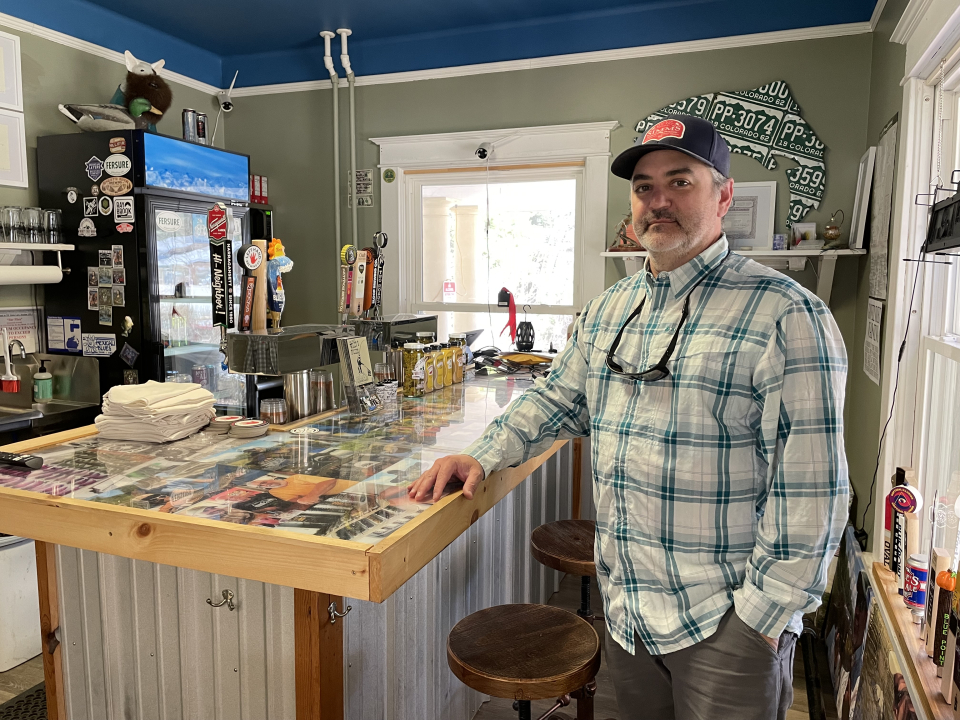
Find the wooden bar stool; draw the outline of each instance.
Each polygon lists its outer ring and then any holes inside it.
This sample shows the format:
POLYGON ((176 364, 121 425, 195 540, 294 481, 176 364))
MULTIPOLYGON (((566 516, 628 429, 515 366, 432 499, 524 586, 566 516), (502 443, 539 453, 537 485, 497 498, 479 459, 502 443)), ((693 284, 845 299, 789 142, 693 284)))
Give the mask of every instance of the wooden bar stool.
POLYGON ((570 704, 570 694, 580 689, 590 702, 578 701, 578 719, 593 720, 594 678, 600 666, 600 640, 592 626, 580 618, 560 608, 534 604, 512 604, 493 607, 473 613, 457 623, 448 636, 447 653, 449 667, 462 682, 476 691, 496 697, 513 699, 520 720, 532 720, 530 700, 558 698, 554 707, 539 719, 544 720, 559 708, 570 704))
POLYGON ((595 522, 583 520, 562 520, 543 524, 536 528, 531 535, 531 554, 541 564, 564 573, 581 576, 581 606, 576 614, 593 624, 594 620, 591 604, 590 578, 596 576, 596 568, 594 560, 595 522))

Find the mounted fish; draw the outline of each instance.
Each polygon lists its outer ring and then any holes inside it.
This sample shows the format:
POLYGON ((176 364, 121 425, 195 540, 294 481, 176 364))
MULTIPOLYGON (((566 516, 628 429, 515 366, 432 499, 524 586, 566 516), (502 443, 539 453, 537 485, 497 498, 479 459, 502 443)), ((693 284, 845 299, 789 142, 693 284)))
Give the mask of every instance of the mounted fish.
POLYGON ((172 104, 173 97, 171 87, 157 74, 164 64, 162 59, 152 64, 139 60, 131 52, 125 51, 125 61, 128 72, 123 83, 118 86, 109 104, 62 104, 58 106, 59 110, 83 131, 92 132, 110 130, 143 129, 153 132, 157 131, 156 125, 172 104))

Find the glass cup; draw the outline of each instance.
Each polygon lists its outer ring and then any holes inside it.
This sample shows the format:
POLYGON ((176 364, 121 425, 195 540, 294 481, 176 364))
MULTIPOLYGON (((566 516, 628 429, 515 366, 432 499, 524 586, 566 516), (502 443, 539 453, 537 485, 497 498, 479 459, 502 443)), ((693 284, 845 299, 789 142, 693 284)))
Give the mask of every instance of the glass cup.
POLYGON ((13 243, 20 242, 24 242, 23 235, 23 229, 21 223, 21 208, 16 206, 7 206, 0 209, 0 227, 2 227, 4 235, 4 241, 13 243))
POLYGON ((45 209, 42 211, 43 221, 43 225, 46 235, 45 242, 52 244, 58 244, 62 242, 62 214, 60 209, 45 209))
POLYGON ((39 244, 43 242, 43 222, 40 208, 33 207, 23 208, 21 215, 21 223, 23 227, 25 235, 24 242, 39 244))

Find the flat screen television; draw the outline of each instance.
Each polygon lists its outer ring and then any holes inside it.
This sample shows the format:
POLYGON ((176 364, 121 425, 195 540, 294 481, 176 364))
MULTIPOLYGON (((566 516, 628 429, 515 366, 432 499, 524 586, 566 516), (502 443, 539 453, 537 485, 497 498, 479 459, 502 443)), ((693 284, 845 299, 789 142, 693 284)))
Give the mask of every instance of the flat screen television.
POLYGON ((249 202, 249 157, 207 146, 188 142, 174 138, 143 132, 145 185, 150 187, 170 189, 249 202))

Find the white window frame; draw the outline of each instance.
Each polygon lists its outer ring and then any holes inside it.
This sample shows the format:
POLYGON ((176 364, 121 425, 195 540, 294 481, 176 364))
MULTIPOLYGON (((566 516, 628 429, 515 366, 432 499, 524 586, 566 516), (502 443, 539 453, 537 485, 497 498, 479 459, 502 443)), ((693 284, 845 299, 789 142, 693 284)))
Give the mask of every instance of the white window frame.
MULTIPOLYGON (((952 3, 911 0, 890 40, 907 46, 902 106, 899 116, 897 171, 888 255, 889 269, 881 379, 881 437, 896 393, 892 419, 882 446, 873 499, 874 526, 870 550, 878 556, 882 547, 885 500, 896 466, 915 468, 927 508, 933 502, 936 486, 927 480, 924 465, 932 419, 930 404, 933 361, 937 355, 960 362, 960 341, 944 334, 952 321, 952 307, 942 299, 957 287, 958 267, 924 263, 920 266, 907 260, 917 259, 928 229, 929 209, 917 203, 918 196, 932 192, 936 182, 936 151, 942 139, 941 186, 950 187, 951 172, 960 166, 958 90, 960 86, 960 13, 952 3), (937 109, 942 91, 943 111, 941 127, 937 127, 937 109), (945 60, 944 82, 940 88, 940 61, 945 60), (897 378, 900 346, 905 344, 897 378)), ((929 540, 929 523, 923 523, 923 547, 929 540)), ((936 200, 946 199, 942 192, 936 200)))
MULTIPOLYGON (((476 157, 475 152, 481 143, 492 143, 494 149, 488 160, 492 182, 496 182, 497 168, 521 165, 583 165, 569 168, 583 172, 578 184, 577 233, 575 240, 575 282, 573 306, 537 306, 536 313, 572 314, 605 289, 605 264, 601 254, 606 248, 608 237, 607 219, 610 152, 609 146, 610 132, 620 125, 617 121, 380 138, 372 139, 380 148, 381 227, 391 240, 396 239, 396 251, 388 254, 383 283, 384 314, 416 312, 420 310, 486 312, 487 304, 466 304, 422 303, 422 239, 419 212, 412 212, 411 193, 419 191, 424 179, 435 180, 437 175, 407 174, 410 170, 470 168, 484 168, 488 164, 476 157)), ((486 173, 463 172, 472 183, 483 182, 486 173)), ((522 170, 510 170, 511 180, 517 177, 522 170)), ((454 179, 459 173, 449 173, 444 179, 454 179)), ((492 312, 507 312, 493 304, 492 312)))

